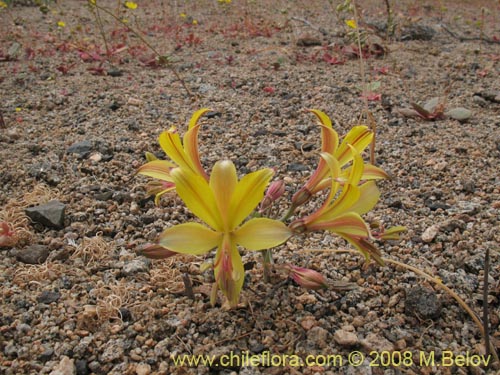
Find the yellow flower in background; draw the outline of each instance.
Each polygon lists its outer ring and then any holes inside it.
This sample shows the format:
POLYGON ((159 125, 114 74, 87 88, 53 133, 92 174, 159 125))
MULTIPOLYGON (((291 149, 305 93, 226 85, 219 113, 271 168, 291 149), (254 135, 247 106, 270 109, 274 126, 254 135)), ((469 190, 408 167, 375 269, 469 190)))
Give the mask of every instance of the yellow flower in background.
POLYGON ((184 13, 180 13, 179 17, 180 16, 183 20, 184 19, 188 16, 184 13))
POLYGON ((58 27, 63 28, 66 26, 66 25, 64 21, 58 21, 57 24, 58 27))
POLYGON ((18 107, 16 107, 15 110, 15 112, 21 112, 22 108, 18 107))
POLYGON ((2 1, 0 1, 0 8, 7 8, 8 5, 4 2, 2 1))
POLYGON ((345 22, 347 26, 353 29, 356 29, 357 28, 357 24, 355 20, 353 19, 348 19, 350 20, 346 20, 345 22))
POLYGON ((132 9, 132 10, 137 8, 138 7, 137 3, 130 1, 126 1, 124 5, 125 5, 126 8, 131 9, 132 9))
POLYGON ((195 18, 192 22, 193 25, 197 25, 198 23, 198 22, 195 18))

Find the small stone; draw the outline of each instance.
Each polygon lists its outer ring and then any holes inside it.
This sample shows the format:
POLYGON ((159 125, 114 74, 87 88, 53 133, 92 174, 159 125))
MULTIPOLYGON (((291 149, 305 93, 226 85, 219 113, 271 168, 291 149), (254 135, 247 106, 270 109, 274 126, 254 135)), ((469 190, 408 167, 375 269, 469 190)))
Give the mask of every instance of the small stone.
POLYGON ((124 264, 123 268, 122 269, 123 274, 127 276, 142 272, 146 272, 148 271, 151 264, 151 262, 148 258, 140 257, 132 260, 124 264))
POLYGON ((454 108, 444 113, 446 117, 450 117, 460 122, 464 122, 468 120, 472 115, 472 112, 466 108, 458 107, 459 108, 454 108))
POLYGON ((127 104, 127 105, 134 106, 140 106, 144 103, 141 99, 133 98, 132 97, 128 99, 127 104))
POLYGON ((118 77, 123 76, 123 71, 119 69, 113 68, 112 68, 108 70, 107 75, 113 77, 118 77))
POLYGON ((484 107, 488 104, 486 100, 482 97, 478 95, 474 95, 472 98, 472 101, 476 104, 482 107, 484 107))
POLYGON ((301 326, 307 331, 308 331, 318 324, 317 320, 313 317, 315 316, 311 316, 307 315, 309 316, 304 317, 300 323, 301 326))
POLYGON ((16 255, 16 259, 21 262, 27 264, 39 264, 44 263, 47 258, 49 254, 49 250, 47 246, 36 244, 27 247, 18 251, 16 255))
POLYGON ((374 333, 370 333, 365 339, 361 341, 361 345, 367 352, 376 351, 379 353, 386 351, 392 352, 394 349, 394 345, 389 341, 385 338, 379 335, 374 333))
POLYGON ((76 375, 87 375, 89 374, 89 370, 87 361, 82 359, 79 359, 75 361, 76 373, 76 375))
POLYGON ((57 200, 52 200, 45 204, 33 207, 30 207, 25 210, 26 214, 29 218, 35 222, 43 225, 47 227, 58 229, 62 229, 64 226, 65 211, 66 205, 62 203, 57 200))
POLYGON ((108 341, 105 345, 103 353, 101 354, 99 358, 101 362, 106 363, 116 360, 122 359, 124 354, 123 341, 117 339, 113 339, 108 341))
POLYGON ((303 47, 320 46, 321 44, 321 40, 317 38, 308 36, 304 36, 304 37, 299 38, 296 43, 297 46, 303 47))
POLYGON ((37 298, 37 302, 41 303, 48 304, 55 302, 56 302, 60 299, 61 295, 59 292, 51 291, 43 291, 37 298))
POLYGON ((71 153, 76 154, 80 157, 83 158, 87 156, 92 150, 93 149, 93 145, 91 141, 89 140, 85 140, 83 141, 77 142, 72 145, 67 149, 67 153, 71 153))
POLYGON ((316 326, 312 328, 307 332, 307 338, 309 342, 313 343, 316 347, 320 348, 324 348, 328 346, 328 331, 322 327, 318 326, 316 326))
POLYGON ((307 171, 310 169, 306 165, 298 163, 291 163, 287 165, 287 170, 290 171, 294 172, 303 171, 307 171))
POLYGON ((440 228, 439 225, 437 225, 435 224, 425 230, 421 237, 422 241, 426 243, 429 243, 433 241, 439 232, 440 228))
POLYGON ((217 117, 221 117, 222 115, 222 113, 217 111, 209 111, 204 115, 209 119, 211 119, 217 117))
POLYGON ((298 302, 302 304, 315 304, 317 301, 317 299, 313 294, 309 293, 305 293, 301 295, 296 297, 297 302, 298 302))
POLYGON ((41 355, 40 353, 39 359, 40 361, 45 362, 51 359, 54 353, 54 350, 51 348, 47 348, 41 355))
POLYGON ((56 368, 56 369, 51 372, 50 375, 75 375, 76 373, 76 369, 74 364, 74 360, 64 355, 56 368))
POLYGON ((136 371, 135 369, 137 375, 149 375, 151 372, 151 366, 148 364, 143 363, 139 363, 136 367, 136 371))
POLYGON ((442 307, 440 302, 436 294, 433 290, 419 286, 417 286, 408 290, 406 294, 405 307, 405 312, 411 315, 415 315, 421 319, 435 319, 440 316, 442 307))
POLYGON ((102 154, 98 152, 94 152, 96 153, 92 153, 89 158, 91 161, 96 162, 96 163, 101 161, 103 158, 102 154))
POLYGON ((351 347, 357 345, 359 342, 357 335, 353 332, 349 332, 349 331, 342 329, 340 329, 334 332, 334 340, 340 345, 344 347, 351 347))

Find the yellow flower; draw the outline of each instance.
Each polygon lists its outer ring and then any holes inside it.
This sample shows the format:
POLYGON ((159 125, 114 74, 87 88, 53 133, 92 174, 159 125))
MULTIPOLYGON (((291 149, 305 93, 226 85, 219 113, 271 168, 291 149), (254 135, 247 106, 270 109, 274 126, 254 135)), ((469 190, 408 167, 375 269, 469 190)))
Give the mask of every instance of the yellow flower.
POLYGON ((199 157, 198 145, 199 119, 210 109, 204 108, 195 112, 190 120, 188 130, 185 134, 182 141, 175 127, 171 128, 160 135, 159 140, 160 146, 172 161, 163 160, 159 160, 150 153, 146 155, 148 162, 139 168, 137 173, 158 179, 162 181, 149 189, 150 193, 156 193, 155 202, 158 203, 161 196, 166 193, 175 189, 175 185, 171 175, 171 170, 178 166, 204 178, 208 182, 208 176, 201 164, 199 157))
POLYGON ((197 25, 198 23, 198 22, 195 18, 192 22, 193 25, 197 25))
POLYGON ((15 110, 15 112, 21 112, 22 108, 20 107, 16 107, 15 110))
MULTIPOLYGON (((280 221, 264 218, 253 218, 243 223, 258 205, 273 174, 273 169, 267 168, 248 174, 238 180, 234 164, 230 161, 219 161, 214 165, 209 181, 185 168, 176 168, 170 173, 178 194, 189 209, 210 227, 194 222, 180 224, 167 229, 162 233, 158 244, 165 248, 165 256, 171 255, 171 251, 186 254, 201 255, 217 247, 214 264, 215 282, 212 292, 211 303, 215 302, 217 289, 220 289, 226 296, 231 306, 237 305, 244 278, 244 267, 236 245, 240 245, 250 250, 256 251, 270 248, 285 242, 293 232, 280 221)), ((154 256, 159 257, 158 248, 154 248, 154 256)), ((146 250, 143 255, 149 255, 146 250)))
POLYGON ((5 2, 1 1, 0 2, 0 8, 7 8, 8 6, 5 2))
MULTIPOLYGON (((309 111, 316 115, 320 122, 322 143, 321 152, 333 156, 338 162, 341 169, 343 167, 353 160, 353 155, 352 148, 359 153, 363 151, 373 140, 373 134, 367 126, 359 125, 352 128, 339 146, 339 137, 336 131, 333 129, 331 120, 326 114, 318 110, 313 109, 309 111)), ((320 158, 319 164, 313 174, 306 183, 292 198, 292 202, 297 206, 304 204, 307 201, 316 193, 330 186, 329 170, 325 158, 320 158)), ((389 177, 383 170, 370 164, 366 164, 363 169, 362 180, 384 179, 389 177)), ((345 180, 349 173, 350 167, 343 169, 338 179, 345 180)))
POLYGON ((341 172, 339 160, 329 154, 322 151, 321 156, 327 165, 330 173, 331 183, 329 195, 320 208, 308 216, 296 220, 289 225, 294 232, 300 233, 323 230, 328 230, 342 237, 358 249, 366 258, 373 257, 379 264, 383 264, 380 251, 370 242, 372 236, 369 228, 361 216, 372 209, 378 201, 380 193, 374 181, 370 181, 360 184, 364 166, 362 157, 354 147, 349 144, 353 157, 353 161, 347 180, 342 183, 342 190, 340 180, 341 172))
POLYGON ((63 28, 66 26, 66 25, 64 21, 58 21, 57 24, 58 27, 63 28))
POLYGON ((137 8, 138 7, 137 3, 130 1, 126 1, 124 4, 126 8, 131 9, 132 9, 132 10, 137 8))
POLYGON ((180 13, 180 17, 184 19, 188 16, 184 13, 180 13))
POLYGON ((346 25, 349 27, 353 29, 356 29, 357 28, 357 24, 355 20, 353 19, 348 19, 350 20, 345 20, 346 25))

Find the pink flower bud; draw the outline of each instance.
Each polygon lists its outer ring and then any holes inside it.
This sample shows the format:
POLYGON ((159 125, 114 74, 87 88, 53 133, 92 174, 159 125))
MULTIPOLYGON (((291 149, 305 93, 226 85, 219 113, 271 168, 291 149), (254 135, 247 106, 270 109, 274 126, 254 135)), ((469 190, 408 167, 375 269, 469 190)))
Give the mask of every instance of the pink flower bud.
POLYGON ((14 233, 10 228, 7 222, 1 222, 0 225, 0 247, 5 247, 14 245, 15 242, 14 237, 14 233))
POLYGON ((260 208, 259 208, 261 212, 270 207, 272 203, 279 199, 284 193, 285 191, 285 185, 283 180, 279 180, 271 183, 263 199, 260 204, 260 208))
POLYGON ((289 276, 298 284, 303 287, 307 289, 315 290, 329 288, 325 278, 318 272, 307 268, 299 267, 292 265, 288 265, 289 272, 289 276))

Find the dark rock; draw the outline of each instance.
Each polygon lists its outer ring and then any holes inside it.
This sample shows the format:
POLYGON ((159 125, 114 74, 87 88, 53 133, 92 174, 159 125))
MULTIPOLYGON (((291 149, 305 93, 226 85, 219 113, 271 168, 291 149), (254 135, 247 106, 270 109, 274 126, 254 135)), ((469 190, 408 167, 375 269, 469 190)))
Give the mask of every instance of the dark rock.
POLYGON ((109 106, 109 110, 110 108, 113 112, 114 111, 118 110, 121 106, 121 104, 116 101, 113 101, 109 106))
POLYGON ((118 69, 113 68, 109 70, 108 69, 107 75, 113 77, 118 77, 123 76, 123 71, 118 69))
POLYGON ((89 372, 89 367, 87 361, 83 359, 77 359, 75 362, 76 371, 76 375, 87 375, 91 372, 89 372))
POLYGON ((278 131, 273 131, 272 134, 280 137, 284 137, 288 135, 288 133, 284 131, 276 130, 278 131))
POLYGON ((425 201, 425 205, 432 211, 436 211, 438 209, 446 210, 450 208, 450 206, 444 203, 438 201, 430 200, 430 199, 425 201))
POLYGON ((434 29, 428 26, 419 25, 413 24, 413 25, 406 27, 402 29, 401 34, 400 41, 416 40, 421 40, 428 41, 432 39, 436 33, 434 29))
POLYGON ((287 170, 290 171, 307 171, 309 170, 308 166, 302 164, 296 163, 291 163, 287 165, 287 170))
POLYGON ((296 43, 297 46, 304 47, 320 46, 321 45, 321 41, 317 38, 311 37, 306 37, 308 36, 300 38, 299 38, 296 43))
POLYGON ((33 221, 41 224, 47 227, 58 229, 62 229, 64 226, 65 209, 66 205, 56 200, 53 200, 43 205, 27 208, 25 211, 27 216, 33 221))
POLYGON ((102 201, 106 201, 112 198, 113 194, 112 190, 107 192, 99 193, 95 195, 95 199, 98 200, 102 201))
POLYGON ((211 119, 217 117, 221 117, 223 113, 215 111, 210 111, 205 114, 205 116, 209 119, 211 119))
POLYGON ((254 137, 259 136, 264 136, 268 134, 269 133, 267 129, 258 129, 253 135, 254 137))
POLYGON ((415 315, 422 319, 435 319, 439 317, 441 313, 442 307, 441 303, 437 297, 436 292, 431 289, 425 288, 420 286, 416 286, 407 291, 405 303, 405 312, 410 315, 415 315))
POLYGON ((80 157, 83 158, 87 156, 92 151, 93 147, 93 146, 92 142, 88 140, 84 140, 84 141, 77 142, 72 145, 67 149, 67 153, 71 153, 76 154, 80 157))
POLYGON ((40 361, 45 362, 51 359, 54 353, 54 350, 51 348, 47 348, 41 355, 40 353, 39 359, 40 361))
POLYGON ((124 307, 121 307, 119 310, 121 317, 122 321, 127 322, 127 321, 131 321, 133 318, 131 313, 130 310, 124 307))
POLYGON ((31 264, 40 264, 44 262, 47 258, 49 254, 49 248, 43 245, 35 244, 18 251, 16 255, 16 259, 22 263, 31 264))
POLYGON ((52 291, 43 291, 37 298, 37 302, 47 304, 54 303, 52 302, 57 302, 61 296, 62 295, 58 292, 52 291))

